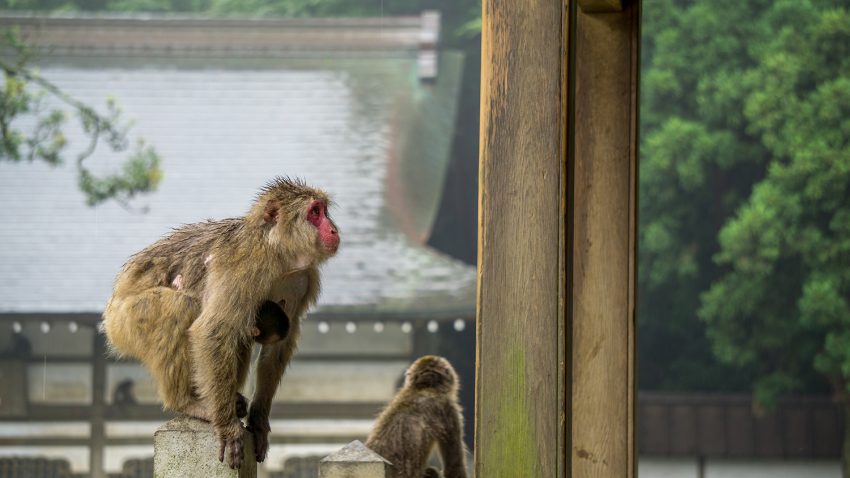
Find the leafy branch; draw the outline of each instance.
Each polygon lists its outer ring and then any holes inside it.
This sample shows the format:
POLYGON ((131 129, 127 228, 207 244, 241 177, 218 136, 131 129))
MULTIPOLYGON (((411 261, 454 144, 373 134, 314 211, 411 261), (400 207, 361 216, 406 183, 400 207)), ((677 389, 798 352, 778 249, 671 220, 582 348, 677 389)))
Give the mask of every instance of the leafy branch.
POLYGON ((112 97, 106 101, 106 114, 99 113, 91 107, 67 94, 63 90, 28 67, 32 55, 30 49, 20 41, 14 32, 6 32, 0 49, 14 58, 10 61, 0 57, 0 67, 5 77, 0 95, 0 159, 16 162, 41 160, 51 165, 62 165, 67 141, 63 131, 67 115, 60 109, 46 107, 46 98, 57 100, 72 109, 88 142, 81 152, 77 153, 75 160, 78 176, 78 186, 85 195, 87 204, 93 206, 108 200, 114 200, 129 209, 129 200, 138 194, 154 191, 162 177, 159 154, 140 137, 119 173, 96 175, 85 164, 85 160, 94 154, 99 144, 104 143, 115 153, 127 151, 130 144, 128 133, 133 124, 122 121, 120 108, 112 97), (23 117, 34 119, 34 124, 25 131, 15 127, 14 122, 23 117))

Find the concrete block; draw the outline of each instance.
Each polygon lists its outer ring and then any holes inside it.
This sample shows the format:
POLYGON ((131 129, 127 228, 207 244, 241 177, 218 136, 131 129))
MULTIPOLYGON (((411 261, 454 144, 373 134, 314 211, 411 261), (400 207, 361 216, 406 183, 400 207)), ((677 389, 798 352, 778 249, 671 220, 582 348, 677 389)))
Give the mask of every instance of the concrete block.
POLYGON ((257 466, 254 454, 252 435, 248 432, 244 431, 244 459, 240 469, 234 470, 218 460, 219 441, 210 423, 193 418, 182 416, 171 420, 159 428, 154 435, 154 478, 257 478, 257 466))
POLYGON ((336 452, 322 459, 319 463, 319 478, 389 478, 391 474, 391 463, 367 447, 360 440, 355 440, 336 452))

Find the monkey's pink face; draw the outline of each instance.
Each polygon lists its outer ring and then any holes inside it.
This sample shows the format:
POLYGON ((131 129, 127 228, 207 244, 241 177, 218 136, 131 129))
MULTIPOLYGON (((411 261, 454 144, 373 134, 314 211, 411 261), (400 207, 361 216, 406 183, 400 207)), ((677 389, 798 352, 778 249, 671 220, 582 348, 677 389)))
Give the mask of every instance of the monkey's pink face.
POLYGON ((327 206, 325 202, 321 200, 315 200, 309 206, 307 210, 307 219, 318 231, 319 238, 327 253, 331 255, 335 254, 338 248, 340 241, 339 233, 334 223, 329 217, 327 213, 327 206))

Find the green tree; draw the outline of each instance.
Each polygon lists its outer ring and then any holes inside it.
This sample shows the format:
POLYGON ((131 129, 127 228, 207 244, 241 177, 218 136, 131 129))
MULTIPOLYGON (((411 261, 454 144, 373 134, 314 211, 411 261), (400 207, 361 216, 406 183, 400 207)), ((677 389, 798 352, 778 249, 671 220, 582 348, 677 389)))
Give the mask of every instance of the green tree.
POLYGON ((817 307, 828 307, 836 317, 845 311, 850 283, 837 272, 850 265, 842 222, 850 207, 846 171, 850 167, 847 100, 850 90, 848 1, 764 0, 653 0, 644 3, 640 189, 639 270, 640 373, 642 388, 690 390, 754 390, 757 401, 768 406, 783 392, 827 390, 827 382, 843 392, 850 364, 838 351, 850 355, 850 337, 841 339, 842 322, 831 322, 835 329, 822 328, 823 316, 815 321, 817 307))
MULTIPOLYGON (((753 390, 756 402, 770 407, 783 392, 830 390, 850 404, 850 133, 850 0, 658 0, 645 2, 640 189, 639 300, 641 385, 648 388, 699 390, 753 390)), ((843 454, 850 457, 850 434, 843 454)))
POLYGON ((11 32, 7 32, 0 46, 0 51, 7 53, 0 60, 4 80, 0 92, 0 161, 43 161, 54 166, 64 163, 66 140, 63 129, 66 123, 66 113, 61 109, 48 105, 47 99, 61 103, 73 110, 88 143, 75 157, 78 176, 78 186, 85 195, 88 204, 92 206, 110 199, 129 207, 129 199, 138 194, 153 191, 161 180, 160 159, 153 147, 146 145, 143 139, 138 139, 135 148, 125 162, 121 172, 103 175, 94 174, 85 164, 85 160, 93 154, 100 143, 104 143, 114 152, 124 152, 129 146, 128 132, 131 125, 122 121, 120 109, 113 99, 107 100, 106 114, 101 114, 91 107, 78 101, 28 67, 31 51, 11 32), (20 127, 21 120, 28 120, 33 124, 20 127))
MULTIPOLYGON (((826 378, 850 412, 850 202, 850 13, 847 2, 809 2, 788 0, 775 3, 760 16, 758 27, 767 33, 750 42, 749 49, 758 62, 743 72, 740 83, 748 93, 738 107, 747 131, 756 137, 771 158, 764 177, 755 184, 748 198, 719 233, 720 250, 714 257, 720 268, 718 278, 702 296, 700 315, 706 322, 716 356, 727 363, 756 370, 754 389, 759 402, 770 404, 782 393, 804 389, 814 373, 826 378)), ((844 451, 844 477, 850 476, 850 429, 848 425, 844 451)))
POLYGON ((749 93, 742 85, 742 76, 759 61, 749 51, 750 42, 763 33, 753 19, 773 1, 713 0, 709 1, 659 0, 644 2, 641 102, 641 151, 639 183, 639 375, 641 388, 671 390, 746 390, 754 371, 745 367, 740 369, 717 361, 697 315, 701 296, 719 272, 711 257, 718 251, 717 234, 726 220, 746 198, 753 182, 762 176, 770 156, 758 137, 747 130, 740 106, 749 93))

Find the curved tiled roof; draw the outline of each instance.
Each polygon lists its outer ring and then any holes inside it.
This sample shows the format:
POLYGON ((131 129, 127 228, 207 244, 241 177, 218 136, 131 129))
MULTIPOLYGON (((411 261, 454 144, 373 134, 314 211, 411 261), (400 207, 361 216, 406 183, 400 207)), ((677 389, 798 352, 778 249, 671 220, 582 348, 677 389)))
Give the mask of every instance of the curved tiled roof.
MULTIPOLYGON (((47 57, 38 71, 76 98, 92 105, 104 105, 107 95, 114 96, 135 124, 133 131, 155 145, 163 158, 164 179, 157 192, 134 201, 149 211, 143 214, 130 212, 111 202, 91 209, 85 205, 71 165, 53 169, 43 164, 0 163, 0 292, 0 312, 100 312, 107 298, 115 275, 127 257, 180 224, 244 214, 258 188, 275 175, 297 176, 330 192, 337 205, 330 211, 343 232, 343 248, 325 267, 319 313, 471 316, 474 306, 475 269, 414 242, 401 229, 389 203, 390 157, 402 162, 416 160, 393 145, 396 132, 409 127, 417 109, 441 88, 417 82, 417 56, 411 54, 385 57, 351 55, 331 60, 318 55, 295 58, 252 58, 183 59, 178 54, 168 58, 47 57)), ((89 160, 92 168, 103 172, 115 167, 119 159, 102 148, 89 160)), ((69 151, 80 148, 80 133, 71 131, 69 151)), ((425 155, 431 161, 445 161, 446 153, 425 155)), ((458 81, 447 73, 437 81, 458 81)), ((439 188, 441 177, 433 177, 434 188, 439 188)))

